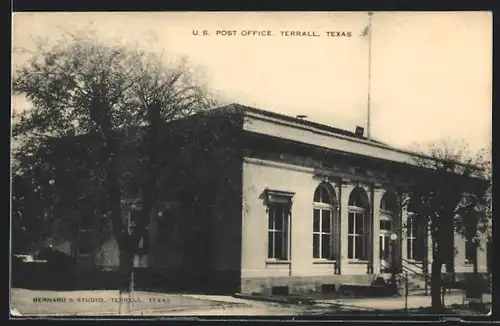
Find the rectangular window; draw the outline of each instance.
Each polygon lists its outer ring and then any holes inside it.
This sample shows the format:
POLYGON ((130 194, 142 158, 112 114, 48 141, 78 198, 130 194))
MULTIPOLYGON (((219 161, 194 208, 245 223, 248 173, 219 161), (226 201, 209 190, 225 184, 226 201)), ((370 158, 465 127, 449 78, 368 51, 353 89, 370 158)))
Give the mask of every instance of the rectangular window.
POLYGON ((332 227, 331 210, 328 208, 315 208, 313 211, 313 258, 317 259, 321 259, 332 260, 332 227))
POLYGON ((348 217, 348 259, 355 259, 362 260, 365 258, 364 233, 364 212, 349 212, 348 217))
POLYGON ((273 203, 269 208, 269 212, 268 216, 269 220, 268 239, 268 258, 280 260, 289 260, 289 245, 290 247, 289 239, 289 221, 290 217, 288 205, 283 203, 273 203))
POLYGON ((392 229, 391 225, 391 221, 385 220, 381 220, 380 223, 380 230, 382 230, 391 231, 392 229))

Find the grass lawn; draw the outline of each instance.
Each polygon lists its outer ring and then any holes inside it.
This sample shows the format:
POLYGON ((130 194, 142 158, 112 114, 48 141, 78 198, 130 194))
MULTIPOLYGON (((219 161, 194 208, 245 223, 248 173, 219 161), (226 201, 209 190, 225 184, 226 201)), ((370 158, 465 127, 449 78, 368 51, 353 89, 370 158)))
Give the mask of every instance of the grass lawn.
MULTIPOLYGON (((119 292, 115 290, 59 291, 31 290, 23 289, 12 289, 11 294, 11 308, 17 309, 23 316, 34 315, 64 315, 68 316, 75 315, 117 315, 120 311, 120 296, 119 292)), ((227 306, 230 304, 209 300, 198 299, 176 294, 172 294, 145 292, 138 291, 131 294, 130 300, 128 294, 122 295, 122 314, 127 311, 126 307, 130 301, 130 311, 133 313, 159 310, 168 312, 182 309, 205 308, 227 306)))

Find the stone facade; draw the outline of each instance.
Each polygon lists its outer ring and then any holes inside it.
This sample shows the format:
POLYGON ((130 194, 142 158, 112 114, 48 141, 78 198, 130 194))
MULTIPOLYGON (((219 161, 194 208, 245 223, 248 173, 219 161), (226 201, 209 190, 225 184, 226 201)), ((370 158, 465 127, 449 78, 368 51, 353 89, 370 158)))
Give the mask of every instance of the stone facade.
MULTIPOLYGON (((335 284, 369 284, 379 277, 389 278, 391 262, 410 274, 423 275, 430 273, 432 260, 432 240, 427 233, 424 225, 412 225, 410 219, 412 215, 401 203, 411 188, 412 154, 379 144, 371 144, 365 139, 334 134, 316 127, 301 125, 301 121, 291 122, 269 117, 265 113, 252 111, 248 115, 244 128, 253 134, 254 139, 261 138, 268 150, 258 150, 248 151, 243 164, 243 199, 249 209, 243 211, 242 282, 241 291, 245 293, 268 293, 288 285, 288 293, 307 292, 318 292, 322 285, 335 284), (288 240, 289 254, 285 259, 269 259, 267 237, 270 208, 264 198, 268 190, 289 194, 291 203, 288 240), (330 245, 334 252, 331 259, 315 259, 313 253, 314 241, 313 210, 315 205, 313 196, 318 187, 329 188, 332 199, 331 214, 337 216, 333 220, 332 230, 339 228, 340 233, 331 232, 330 245), (352 209, 351 196, 356 192, 362 193, 366 199, 364 210, 363 253, 362 259, 354 258, 349 238, 353 236, 349 220, 352 209), (392 199, 392 211, 388 212, 383 206, 392 199), (397 240, 390 240, 390 234, 396 234, 397 240), (389 230, 381 230, 387 226, 390 222, 389 230), (348 158, 355 153, 356 159, 348 158), (323 154, 331 151, 331 155, 323 154)), ((456 274, 472 272, 471 267, 465 260, 465 239, 456 233, 454 240, 456 252, 454 259, 454 270, 456 274)), ((486 251, 478 250, 479 272, 486 272, 486 251)))

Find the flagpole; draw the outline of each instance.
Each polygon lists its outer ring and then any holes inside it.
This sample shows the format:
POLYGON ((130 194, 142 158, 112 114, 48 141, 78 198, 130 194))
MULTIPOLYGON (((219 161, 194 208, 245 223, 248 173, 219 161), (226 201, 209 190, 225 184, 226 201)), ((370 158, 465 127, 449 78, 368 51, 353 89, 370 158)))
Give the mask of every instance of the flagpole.
POLYGON ((371 50, 372 28, 372 15, 373 15, 372 11, 369 11, 368 16, 369 14, 368 36, 368 85, 367 106, 367 140, 371 140, 370 126, 371 126, 370 116, 371 114, 370 110, 371 108, 371 75, 371 50))

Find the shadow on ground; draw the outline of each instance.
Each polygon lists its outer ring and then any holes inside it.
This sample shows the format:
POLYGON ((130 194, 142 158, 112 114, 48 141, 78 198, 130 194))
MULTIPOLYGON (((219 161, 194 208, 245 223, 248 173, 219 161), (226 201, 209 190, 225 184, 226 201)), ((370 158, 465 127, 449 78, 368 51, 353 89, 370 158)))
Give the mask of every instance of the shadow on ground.
POLYGON ((423 316, 427 315, 442 316, 485 316, 490 312, 490 308, 484 307, 480 307, 473 309, 466 305, 454 305, 450 307, 447 307, 437 311, 429 307, 421 308, 402 309, 382 310, 374 310, 354 309, 339 304, 331 307, 331 309, 324 309, 321 311, 314 309, 306 310, 302 315, 327 316, 338 316, 339 314, 346 315, 381 316, 412 316, 419 315, 423 316))

